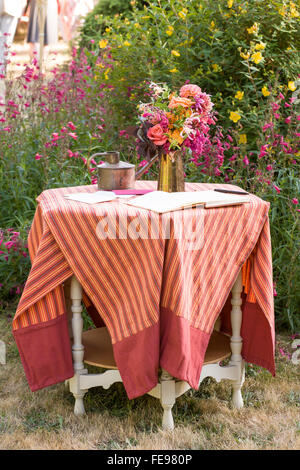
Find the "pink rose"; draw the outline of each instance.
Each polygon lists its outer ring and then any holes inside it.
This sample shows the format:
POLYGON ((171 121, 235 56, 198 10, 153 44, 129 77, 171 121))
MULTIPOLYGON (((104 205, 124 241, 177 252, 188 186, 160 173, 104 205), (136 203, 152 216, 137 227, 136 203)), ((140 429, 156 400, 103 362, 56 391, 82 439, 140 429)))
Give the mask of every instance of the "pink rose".
POLYGON ((179 93, 181 97, 194 97, 200 94, 201 93, 201 89, 199 86, 191 84, 187 84, 187 85, 182 86, 179 93))
POLYGON ((155 145, 163 145, 165 144, 167 140, 167 136, 164 133, 164 131, 160 124, 157 124, 152 127, 150 127, 147 133, 148 138, 153 141, 155 145))

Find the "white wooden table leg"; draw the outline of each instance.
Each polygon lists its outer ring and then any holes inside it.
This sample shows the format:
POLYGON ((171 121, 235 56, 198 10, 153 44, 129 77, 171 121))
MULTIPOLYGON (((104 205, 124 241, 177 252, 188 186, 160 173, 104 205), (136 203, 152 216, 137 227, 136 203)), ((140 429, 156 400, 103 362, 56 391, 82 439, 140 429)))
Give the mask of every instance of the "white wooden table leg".
POLYGON ((230 343, 232 355, 231 354, 230 364, 237 366, 237 379, 233 383, 233 394, 232 398, 233 404, 238 409, 243 407, 243 401, 241 392, 241 388, 244 381, 244 362, 241 355, 242 345, 242 338, 240 335, 241 331, 242 317, 242 312, 241 308, 242 300, 241 296, 242 290, 242 275, 241 270, 232 289, 232 297, 231 302, 232 306, 231 315, 231 320, 232 334, 230 343))
POLYGON ((71 301, 70 294, 71 286, 71 282, 72 278, 68 278, 64 283, 64 293, 65 299, 66 311, 68 323, 69 335, 71 339, 73 339, 72 322, 72 318, 71 301))
POLYGON ((172 413, 172 408, 175 402, 176 397, 175 390, 175 381, 173 377, 169 373, 162 369, 161 380, 160 378, 161 384, 161 403, 164 411, 163 416, 162 425, 163 429, 168 430, 174 430, 174 423, 172 413))
POLYGON ((0 364, 5 365, 6 363, 6 346, 4 342, 0 340, 0 364))
POLYGON ((82 309, 82 287, 74 275, 71 280, 70 296, 71 300, 71 308, 73 315, 72 320, 73 342, 72 351, 75 376, 69 381, 70 387, 70 391, 74 394, 75 400, 74 413, 77 415, 85 414, 83 400, 86 390, 80 389, 80 375, 88 373, 84 366, 83 362, 84 352, 84 347, 82 343, 83 320, 81 315, 82 309))

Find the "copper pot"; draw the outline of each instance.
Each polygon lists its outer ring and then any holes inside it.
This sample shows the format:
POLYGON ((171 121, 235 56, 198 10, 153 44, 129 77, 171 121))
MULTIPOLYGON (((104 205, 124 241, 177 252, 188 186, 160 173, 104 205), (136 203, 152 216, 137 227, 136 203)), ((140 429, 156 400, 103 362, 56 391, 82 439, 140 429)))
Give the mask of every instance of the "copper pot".
POLYGON ((133 189, 135 186, 135 181, 141 177, 145 172, 157 159, 159 155, 155 155, 143 168, 136 172, 135 169, 135 165, 124 161, 120 161, 120 156, 118 151, 110 151, 106 152, 93 154, 87 161, 87 166, 90 171, 90 163, 93 158, 99 156, 105 161, 97 166, 98 174, 98 190, 133 189))

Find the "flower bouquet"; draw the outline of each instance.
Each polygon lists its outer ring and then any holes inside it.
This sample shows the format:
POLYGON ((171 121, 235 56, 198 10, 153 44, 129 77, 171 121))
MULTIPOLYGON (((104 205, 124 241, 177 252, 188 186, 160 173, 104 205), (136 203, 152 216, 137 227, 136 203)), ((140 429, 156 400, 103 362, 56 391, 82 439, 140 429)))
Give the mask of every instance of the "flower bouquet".
POLYGON ((180 88, 179 93, 171 92, 167 85, 163 84, 150 83, 150 102, 138 104, 139 116, 139 127, 137 131, 137 151, 139 156, 147 160, 153 160, 160 159, 160 168, 158 184, 158 189, 169 191, 184 191, 184 177, 182 161, 182 155, 188 151, 192 156, 200 154, 207 138, 211 124, 215 124, 215 119, 212 112, 213 104, 208 94, 202 91, 199 86, 192 84, 185 84, 180 88))

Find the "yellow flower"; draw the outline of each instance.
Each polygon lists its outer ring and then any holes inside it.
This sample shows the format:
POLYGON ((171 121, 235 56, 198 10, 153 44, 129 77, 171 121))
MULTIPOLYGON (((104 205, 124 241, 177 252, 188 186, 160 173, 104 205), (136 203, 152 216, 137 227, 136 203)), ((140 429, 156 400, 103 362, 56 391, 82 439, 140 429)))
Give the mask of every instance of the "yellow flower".
POLYGON ((171 53, 173 56, 178 57, 180 56, 180 53, 178 51, 174 50, 172 50, 171 53))
POLYGON ((213 21, 212 20, 210 25, 211 29, 214 29, 215 27, 215 22, 213 21))
POLYGON ((234 111, 231 111, 230 114, 230 120, 231 120, 236 123, 236 121, 237 123, 240 118, 241 120, 241 117, 239 113, 234 111))
POLYGON ((235 94, 235 98, 239 99, 237 100, 242 100, 244 95, 244 92, 240 91, 237 91, 236 96, 235 94))
POLYGON ((104 76, 107 81, 109 77, 108 76, 110 72, 111 69, 109 68, 105 71, 104 76))
POLYGON ((259 44, 258 42, 255 46, 255 50, 264 50, 266 46, 266 44, 261 42, 259 44))
POLYGON ((130 42, 126 40, 127 41, 124 41, 123 45, 127 47, 131 46, 131 43, 130 42))
POLYGON ((290 81, 289 80, 288 85, 289 90, 294 91, 296 90, 295 82, 294 81, 290 81))
POLYGON ((264 96, 266 97, 270 95, 270 93, 267 87, 265 86, 267 85, 263 86, 262 91, 261 89, 263 96, 264 96))
POLYGON ((169 25, 167 31, 166 29, 166 33, 169 37, 170 36, 173 34, 174 30, 173 26, 170 25, 170 27, 169 25))
POLYGON ((292 18, 297 17, 299 17, 299 12, 297 11, 296 4, 294 2, 290 2, 290 14, 292 18))
POLYGON ((107 33, 111 31, 111 28, 109 27, 108 26, 105 30, 107 33))
POLYGON ((222 71, 222 67, 221 67, 217 64, 212 64, 212 68, 214 72, 220 72, 222 71))
POLYGON ((250 34, 254 34, 258 33, 259 27, 258 23, 255 22, 252 26, 253 27, 247 28, 248 33, 250 34))
POLYGON ((185 19, 186 17, 186 15, 188 11, 186 8, 183 8, 178 14, 178 15, 181 19, 185 19))
POLYGON ((240 55, 243 59, 248 60, 250 56, 250 53, 249 52, 243 53, 241 50, 240 55))
POLYGON ((239 137, 239 144, 246 144, 247 142, 247 138, 246 134, 240 134, 239 137))
POLYGON ((108 44, 108 40, 103 39, 99 41, 99 47, 102 49, 106 48, 107 44, 108 44))
POLYGON ((286 12, 286 8, 284 5, 282 8, 281 6, 278 10, 278 12, 281 16, 285 16, 286 12))
POLYGON ((139 23, 136 23, 134 24, 135 28, 139 29, 141 27, 139 23))
POLYGON ((228 0, 227 2, 228 8, 232 8, 234 1, 232 0, 228 0))
POLYGON ((172 73, 176 73, 179 71, 175 68, 168 70, 172 73))
POLYGON ((255 64, 259 64, 263 59, 263 57, 261 53, 262 52, 257 52, 253 54, 252 53, 251 59, 255 64))

